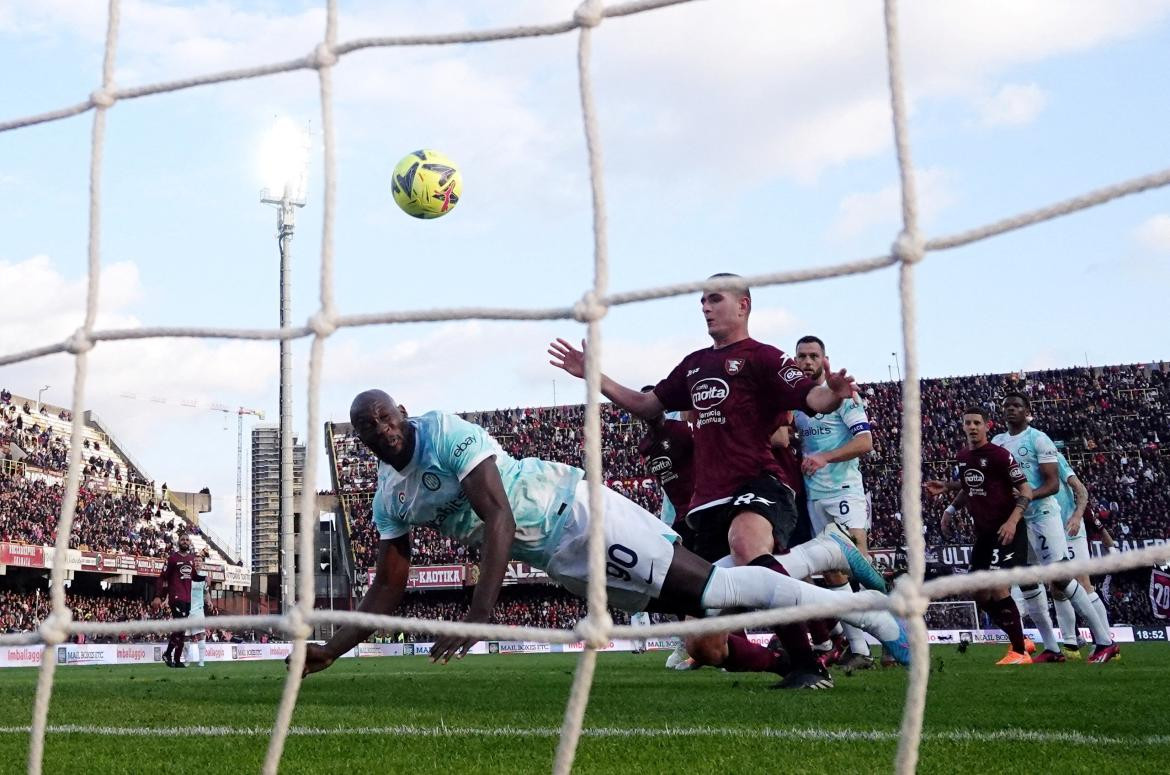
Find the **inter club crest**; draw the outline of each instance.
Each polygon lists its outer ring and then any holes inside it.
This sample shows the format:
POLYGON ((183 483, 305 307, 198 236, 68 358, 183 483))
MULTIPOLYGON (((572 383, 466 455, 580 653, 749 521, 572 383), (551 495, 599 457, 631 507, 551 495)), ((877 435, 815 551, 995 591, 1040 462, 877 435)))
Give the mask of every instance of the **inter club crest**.
POLYGON ((725 361, 725 372, 730 376, 734 376, 738 374, 742 368, 746 360, 742 358, 730 358, 725 361))

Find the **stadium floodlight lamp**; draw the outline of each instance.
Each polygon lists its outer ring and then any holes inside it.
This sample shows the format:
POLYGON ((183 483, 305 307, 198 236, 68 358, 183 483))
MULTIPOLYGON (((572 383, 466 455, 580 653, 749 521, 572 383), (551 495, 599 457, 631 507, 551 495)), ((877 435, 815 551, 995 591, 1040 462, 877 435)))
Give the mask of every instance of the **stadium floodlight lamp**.
POLYGON ((262 142, 259 160, 261 176, 264 186, 261 197, 263 202, 275 204, 285 202, 297 206, 304 206, 307 193, 307 174, 310 146, 310 133, 307 127, 301 127, 286 116, 276 120, 262 142))

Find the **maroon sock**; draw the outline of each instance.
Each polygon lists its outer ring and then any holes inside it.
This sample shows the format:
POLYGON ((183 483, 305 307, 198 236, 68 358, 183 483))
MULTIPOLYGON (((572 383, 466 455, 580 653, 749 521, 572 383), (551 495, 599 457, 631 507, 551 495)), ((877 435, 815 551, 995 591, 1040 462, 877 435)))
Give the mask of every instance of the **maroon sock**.
MULTIPOLYGON (((802 621, 775 627, 774 631, 778 637, 793 666, 798 667, 810 667, 816 664, 816 656, 811 646, 808 627, 802 621)), ((754 559, 748 564, 768 568, 782 575, 789 576, 781 564, 771 555, 765 554, 754 559)))
POLYGON ((1009 595, 1008 597, 988 603, 985 608, 991 616, 992 621, 1008 635, 1013 650, 1021 654, 1026 653, 1025 641, 1019 611, 1013 598, 1009 595))
POLYGON ((814 644, 819 644, 832 641, 832 630, 836 623, 835 619, 812 619, 806 623, 814 644))
POLYGON ((730 672, 772 672, 782 675, 786 674, 788 666, 787 660, 783 657, 762 646, 757 645, 744 636, 733 633, 728 635, 728 657, 721 666, 730 672))

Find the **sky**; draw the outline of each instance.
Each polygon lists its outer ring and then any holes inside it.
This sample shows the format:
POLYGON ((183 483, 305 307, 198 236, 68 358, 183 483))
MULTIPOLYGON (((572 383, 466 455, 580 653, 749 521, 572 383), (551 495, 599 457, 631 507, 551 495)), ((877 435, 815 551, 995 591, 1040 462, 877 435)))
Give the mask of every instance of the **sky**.
MULTIPOLYGON (((605 168, 611 291, 702 279, 719 271, 755 274, 883 255, 899 230, 899 199, 886 78, 881 4, 875 0, 707 0, 606 21, 595 30, 592 67, 605 168)), ((591 285, 593 249, 588 174, 576 79, 576 34, 467 46, 363 50, 343 56, 334 73, 338 168, 334 283, 338 309, 348 314, 467 305, 538 307, 571 305, 591 285), (421 222, 398 211, 390 195, 390 173, 399 158, 419 147, 439 149, 459 164, 465 182, 459 207, 443 219, 421 222)), ((1163 74, 1170 71, 1170 0, 1080 2, 911 1, 900 3, 913 159, 917 170, 924 234, 939 237, 1168 166, 1170 110, 1163 74)), ((279 313, 275 210, 260 203, 264 137, 282 119, 311 128, 307 195, 292 242, 292 321, 302 323, 317 311, 322 227, 322 137, 317 73, 303 71, 119 102, 109 111, 103 173, 99 328, 149 326, 276 327, 279 313)), ((917 269, 919 363, 925 377, 1165 360, 1170 319, 1170 191, 1160 190, 930 257, 917 269)), ((235 422, 209 406, 244 406, 277 418, 278 347, 268 342, 152 340, 101 344, 91 353, 86 401, 152 476, 176 489, 212 489, 208 526, 234 537, 235 422)), ((549 366, 545 348, 551 337, 581 338, 582 324, 459 322, 342 329, 328 340, 320 405, 323 419, 345 420, 352 395, 371 386, 386 389, 413 412, 582 402, 584 385, 549 366)), ((91 113, 0 135, 0 355, 62 341, 84 316, 91 113)), ((128 87, 304 56, 324 35, 323 1, 129 0, 122 3, 115 81, 128 87)), ((751 334, 786 350, 807 332, 825 339, 831 359, 863 382, 889 379, 901 366, 896 269, 861 276, 755 290, 751 334)), ((0 6, 0 122, 79 103, 100 84, 107 4, 93 0, 10 0, 0 6)), ((708 344, 696 294, 612 309, 604 322, 603 365, 617 381, 636 386, 661 379, 683 355, 708 344)), ((479 29, 569 19, 573 0, 341 1, 339 39, 479 29)), ((68 405, 72 388, 71 356, 58 355, 0 368, 0 387, 68 405)), ((294 430, 305 438, 307 340, 294 343, 294 430)), ((316 486, 328 487, 323 455, 316 486)))

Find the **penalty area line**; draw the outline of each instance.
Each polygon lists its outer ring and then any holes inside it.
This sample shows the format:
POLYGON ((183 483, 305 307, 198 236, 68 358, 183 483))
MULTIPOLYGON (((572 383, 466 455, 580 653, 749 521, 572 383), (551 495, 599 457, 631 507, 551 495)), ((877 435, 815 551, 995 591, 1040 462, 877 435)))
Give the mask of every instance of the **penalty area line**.
MULTIPOLYGON (((750 728, 693 726, 685 727, 644 728, 591 727, 582 730, 582 736, 600 738, 746 737, 816 742, 890 742, 899 740, 900 732, 893 730, 868 730, 797 728, 750 728)), ((1133 736, 1127 737, 1013 728, 998 730, 948 730, 923 732, 923 740, 949 742, 1027 742, 1090 746, 1164 746, 1170 744, 1170 735, 1133 736)), ((534 737, 557 738, 562 730, 552 727, 469 727, 397 725, 393 726, 325 727, 294 726, 288 731, 291 736, 315 737, 372 735, 429 738, 498 737, 534 737)), ((170 727, 140 727, 85 725, 49 725, 48 734, 126 737, 269 737, 272 727, 192 726, 170 727)), ((1 726, 0 735, 29 734, 30 726, 1 726)))

